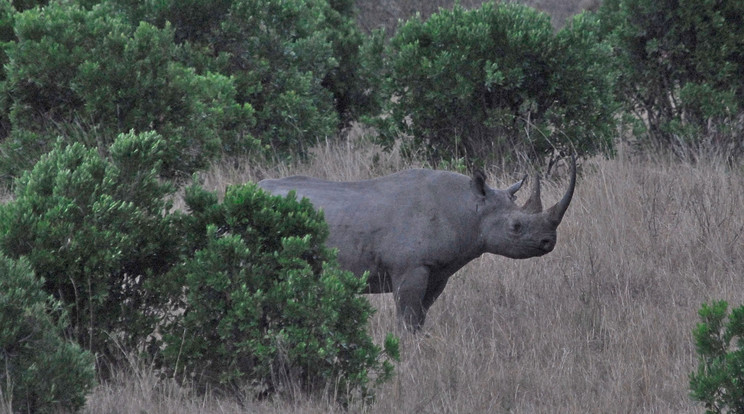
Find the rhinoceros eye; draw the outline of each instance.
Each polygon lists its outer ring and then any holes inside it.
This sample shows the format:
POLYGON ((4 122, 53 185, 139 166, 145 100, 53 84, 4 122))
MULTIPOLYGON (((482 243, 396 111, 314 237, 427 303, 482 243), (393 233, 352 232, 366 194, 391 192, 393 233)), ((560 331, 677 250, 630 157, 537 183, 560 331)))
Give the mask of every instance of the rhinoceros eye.
POLYGON ((521 233, 522 229, 522 223, 518 221, 513 221, 510 225, 510 229, 512 233, 521 233))

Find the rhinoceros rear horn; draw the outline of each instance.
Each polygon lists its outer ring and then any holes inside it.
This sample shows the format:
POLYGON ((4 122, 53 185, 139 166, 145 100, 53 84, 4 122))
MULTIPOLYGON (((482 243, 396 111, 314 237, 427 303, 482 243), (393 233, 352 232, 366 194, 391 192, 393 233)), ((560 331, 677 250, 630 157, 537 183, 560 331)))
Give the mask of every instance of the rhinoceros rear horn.
POLYGON ((572 155, 571 160, 571 175, 569 187, 560 201, 546 211, 549 220, 557 226, 561 221, 572 199, 574 191, 576 179, 576 165, 575 156, 572 155))
POLYGON ((542 207, 540 189, 540 179, 539 175, 535 175, 535 182, 533 186, 533 191, 529 198, 523 206, 522 210, 528 213, 538 214, 542 212, 542 207))

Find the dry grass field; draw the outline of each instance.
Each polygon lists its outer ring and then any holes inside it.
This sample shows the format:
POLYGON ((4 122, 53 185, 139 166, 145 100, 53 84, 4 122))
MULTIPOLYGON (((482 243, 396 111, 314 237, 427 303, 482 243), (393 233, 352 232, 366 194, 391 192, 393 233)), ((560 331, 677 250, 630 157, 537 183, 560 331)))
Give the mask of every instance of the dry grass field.
MULTIPOLYGON (((518 261, 486 254, 456 274, 430 312, 423 335, 402 334, 401 357, 394 380, 380 388, 377 402, 369 407, 352 407, 351 412, 390 413, 665 413, 703 412, 703 408, 688 397, 688 375, 698 364, 690 331, 697 322, 697 311, 702 302, 722 298, 736 305, 744 303, 744 170, 727 168, 713 157, 692 163, 633 157, 622 153, 614 160, 594 159, 584 162, 574 199, 560 228, 557 249, 543 257, 518 261)), ((340 408, 324 401, 308 401, 299 396, 291 401, 238 401, 233 397, 201 396, 167 381, 159 380, 145 362, 133 361, 133 368, 114 381, 97 387, 86 406, 87 413, 310 413, 343 412, 340 408)), ((216 166, 205 176, 207 186, 221 191, 228 184, 292 174, 308 174, 346 180, 379 175, 408 167, 396 154, 381 153, 376 147, 351 140, 335 144, 322 144, 314 149, 312 162, 301 165, 256 166, 234 163, 216 166)), ((380 341, 396 327, 391 295, 369 296, 378 311, 372 322, 372 334, 380 341)), ((565 185, 560 171, 544 185, 544 201, 547 206, 560 198, 565 185)), ((500 188, 514 181, 519 175, 493 170, 489 184, 500 188)))

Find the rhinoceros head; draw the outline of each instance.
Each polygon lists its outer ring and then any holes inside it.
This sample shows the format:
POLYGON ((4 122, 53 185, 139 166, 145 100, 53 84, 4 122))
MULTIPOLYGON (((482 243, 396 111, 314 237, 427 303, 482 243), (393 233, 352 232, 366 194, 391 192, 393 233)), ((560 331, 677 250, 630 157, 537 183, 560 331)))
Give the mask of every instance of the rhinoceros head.
POLYGON ((547 210, 543 210, 541 201, 539 177, 535 177, 532 194, 523 206, 519 206, 514 202, 516 192, 522 187, 527 177, 504 190, 495 190, 488 187, 482 174, 476 174, 472 180, 472 189, 480 198, 479 213, 481 218, 480 233, 480 242, 484 251, 517 259, 544 255, 552 251, 556 243, 556 231, 571 201, 575 187, 576 173, 575 159, 572 158, 572 169, 569 187, 561 200, 547 210))

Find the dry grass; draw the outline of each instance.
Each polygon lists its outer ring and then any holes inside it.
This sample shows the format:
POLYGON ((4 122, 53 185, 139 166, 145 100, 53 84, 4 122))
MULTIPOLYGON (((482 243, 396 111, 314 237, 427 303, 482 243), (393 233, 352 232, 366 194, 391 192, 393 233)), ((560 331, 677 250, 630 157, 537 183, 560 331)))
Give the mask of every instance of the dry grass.
MULTIPOLYGON (((744 170, 732 171, 710 160, 686 165, 662 160, 646 161, 621 156, 613 160, 596 159, 585 163, 573 202, 559 230, 559 243, 554 252, 541 258, 517 261, 486 254, 456 274, 431 310, 423 335, 402 337, 402 356, 395 379, 380 390, 377 403, 365 410, 372 413, 482 413, 505 412, 530 413, 583 412, 620 413, 651 412, 674 413, 703 411, 688 396, 688 375, 697 365, 691 334, 701 302, 723 298, 734 304, 744 303, 744 240, 744 170)), ((89 400, 87 413, 127 413, 340 412, 339 408, 322 401, 245 402, 242 406, 235 399, 195 395, 189 390, 158 380, 148 368, 139 368, 110 384, 99 386, 89 400)), ((338 145, 322 144, 316 148, 311 162, 301 165, 266 167, 236 164, 215 166, 205 179, 209 187, 222 190, 226 184, 299 173, 342 179, 364 178, 407 167, 396 154, 384 154, 371 145, 349 140, 338 145)), ((372 322, 372 334, 380 341, 395 325, 391 295, 369 296, 379 310, 372 322)), ((560 198, 564 184, 547 184, 544 190, 545 205, 560 198)), ((499 186, 514 179, 502 175, 490 180, 499 186)))

